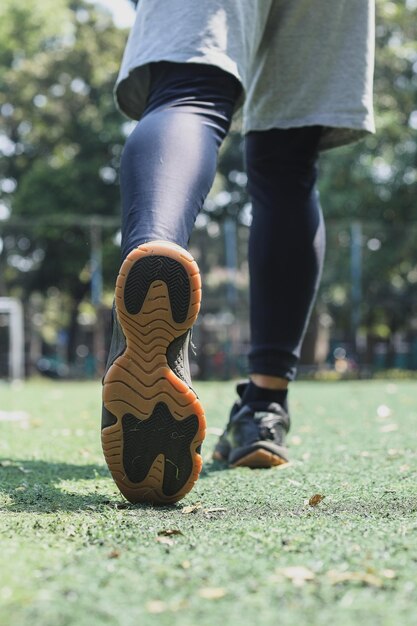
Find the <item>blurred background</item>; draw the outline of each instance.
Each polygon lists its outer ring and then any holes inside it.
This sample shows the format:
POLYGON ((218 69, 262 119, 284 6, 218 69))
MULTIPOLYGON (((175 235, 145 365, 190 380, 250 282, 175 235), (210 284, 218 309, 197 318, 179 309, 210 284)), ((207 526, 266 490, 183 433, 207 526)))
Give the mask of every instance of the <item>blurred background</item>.
MULTIPOLYGON (((123 0, 90 1, 82 0, 2 0, 0 7, 0 378, 11 379, 43 375, 55 378, 97 378, 103 373, 109 336, 114 284, 120 260, 118 167, 123 144, 134 125, 115 109, 112 92, 128 31, 134 17, 134 2, 123 0)), ((375 91, 378 134, 354 146, 332 151, 321 158, 320 194, 327 224, 327 254, 323 281, 304 346, 300 376, 337 378, 378 376, 387 371, 408 377, 417 371, 417 99, 417 0, 377 0, 377 43, 375 91)), ((239 118, 222 148, 216 180, 189 246, 203 273, 203 308, 194 332, 193 374, 201 379, 225 379, 245 375, 248 344, 248 291, 247 244, 251 213, 242 158, 239 118)))

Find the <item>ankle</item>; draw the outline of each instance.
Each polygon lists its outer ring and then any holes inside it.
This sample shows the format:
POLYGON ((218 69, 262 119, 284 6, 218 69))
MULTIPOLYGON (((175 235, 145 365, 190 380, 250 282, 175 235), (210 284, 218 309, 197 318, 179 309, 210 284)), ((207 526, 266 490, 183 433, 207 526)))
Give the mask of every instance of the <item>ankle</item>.
POLYGON ((260 402, 268 404, 274 403, 278 404, 284 408, 284 410, 288 412, 288 403, 287 401, 288 389, 272 389, 258 386, 251 379, 246 387, 241 399, 242 404, 251 404, 256 402, 260 402))
POLYGON ((274 390, 286 390, 288 387, 289 381, 284 378, 267 375, 255 373, 250 375, 250 379, 257 387, 265 389, 274 390))

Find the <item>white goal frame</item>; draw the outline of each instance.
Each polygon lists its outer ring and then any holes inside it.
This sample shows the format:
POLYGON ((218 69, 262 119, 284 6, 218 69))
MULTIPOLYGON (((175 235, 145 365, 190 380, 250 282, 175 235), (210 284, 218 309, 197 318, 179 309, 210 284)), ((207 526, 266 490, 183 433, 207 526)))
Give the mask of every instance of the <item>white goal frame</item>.
POLYGON ((13 380, 22 380, 24 377, 24 328, 23 307, 18 299, 7 297, 0 297, 0 314, 5 314, 9 316, 9 353, 8 357, 9 367, 9 377, 13 380))

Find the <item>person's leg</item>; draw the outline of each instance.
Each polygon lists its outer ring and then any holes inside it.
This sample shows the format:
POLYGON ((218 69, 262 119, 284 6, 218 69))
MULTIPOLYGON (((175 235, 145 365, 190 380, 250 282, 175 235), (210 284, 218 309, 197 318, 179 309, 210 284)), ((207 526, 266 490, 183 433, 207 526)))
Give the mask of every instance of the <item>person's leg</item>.
POLYGON ((249 356, 251 379, 258 386, 271 389, 285 389, 288 381, 294 379, 303 339, 319 283, 324 255, 325 241, 323 220, 316 187, 318 148, 321 137, 321 127, 283 129, 249 133, 246 138, 246 155, 249 192, 252 198, 253 214, 249 246, 251 341, 251 350, 249 356))
POLYGON ((211 187, 216 171, 218 149, 228 130, 236 101, 241 91, 240 85, 236 79, 215 67, 196 64, 180 64, 161 62, 151 66, 151 80, 150 93, 143 117, 127 140, 122 157, 120 175, 122 199, 122 259, 138 245, 147 241, 160 239, 174 242, 184 247, 187 245, 195 220, 211 187))
POLYGON ((204 411, 190 383, 187 350, 190 330, 198 314, 201 295, 201 284, 197 265, 185 249, 196 217, 211 186, 215 173, 218 149, 228 129, 235 103, 241 89, 237 80, 215 67, 166 63, 153 65, 150 95, 144 116, 128 140, 122 157, 121 176, 123 207, 122 246, 123 261, 116 284, 113 339, 103 386, 103 404, 102 437, 104 453, 110 470, 120 490, 132 502, 172 503, 183 497, 193 486, 201 469, 200 449, 205 430, 204 411))
POLYGON ((289 425, 286 395, 288 382, 294 378, 302 341, 319 280, 324 251, 324 228, 315 188, 317 152, 354 141, 368 132, 374 132, 372 108, 372 84, 374 13, 374 0, 318 0, 312 13, 309 0, 272 0, 260 43, 251 49, 253 55, 246 78, 243 129, 247 137, 247 163, 249 187, 253 203, 253 220, 249 251, 252 343, 249 357, 251 381, 237 386, 238 400, 232 408, 228 426, 216 446, 214 457, 234 465, 269 466, 287 461, 287 452, 283 444, 289 425), (346 71, 346 57, 351 61, 346 71))
POLYGON ((246 138, 246 156, 249 191, 252 199, 253 215, 249 245, 251 349, 249 356, 250 370, 250 383, 238 385, 237 390, 239 398, 232 409, 228 426, 216 445, 214 459, 226 460, 233 466, 269 467, 287 462, 288 456, 285 444, 285 436, 289 429, 287 398, 287 382, 294 379, 302 341, 318 286, 324 255, 324 226, 316 189, 317 159, 321 131, 320 126, 286 130, 275 129, 267 131, 249 133, 246 138))

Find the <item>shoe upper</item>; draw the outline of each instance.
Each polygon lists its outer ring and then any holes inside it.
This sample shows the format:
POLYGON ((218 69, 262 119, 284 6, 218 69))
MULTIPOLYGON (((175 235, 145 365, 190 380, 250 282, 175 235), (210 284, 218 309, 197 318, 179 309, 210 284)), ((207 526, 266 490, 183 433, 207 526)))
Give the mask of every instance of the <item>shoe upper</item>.
MULTIPOLYGON (((167 360, 168 364, 175 374, 191 387, 191 380, 189 360, 189 346, 191 339, 191 329, 182 335, 173 340, 167 349, 167 360)), ((118 319, 115 305, 113 302, 112 317, 112 335, 103 379, 112 363, 126 350, 126 339, 118 319)))
POLYGON ((236 459, 242 450, 242 454, 250 448, 257 447, 264 447, 280 456, 286 460, 285 437, 290 427, 290 416, 280 404, 258 401, 243 404, 241 399, 247 383, 242 383, 237 385, 237 391, 239 398, 232 407, 228 424, 225 430, 219 439, 215 449, 215 458, 225 460, 236 459))
POLYGON ((191 329, 184 334, 175 339, 167 348, 167 362, 169 366, 179 378, 185 382, 192 389, 192 384, 190 371, 189 354, 189 346, 191 342, 191 329))
POLYGON ((118 319, 116 310, 115 303, 113 303, 112 314, 112 332, 111 341, 110 345, 104 374, 103 379, 109 368, 114 361, 119 356, 125 351, 126 347, 126 339, 123 332, 118 319))
POLYGON ((231 417, 226 432, 232 448, 249 446, 260 441, 269 441, 279 446, 283 446, 285 436, 289 429, 289 416, 279 404, 275 403, 255 402, 241 406, 231 417))

